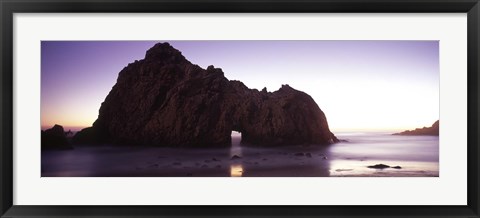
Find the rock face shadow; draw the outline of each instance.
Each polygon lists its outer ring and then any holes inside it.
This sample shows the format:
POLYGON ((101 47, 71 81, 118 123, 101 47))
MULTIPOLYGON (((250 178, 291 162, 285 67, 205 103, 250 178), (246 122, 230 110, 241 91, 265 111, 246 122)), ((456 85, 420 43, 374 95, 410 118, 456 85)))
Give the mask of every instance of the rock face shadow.
POLYGON ((337 138, 330 132, 325 114, 310 96, 287 85, 283 85, 279 90, 272 92, 265 90, 250 89, 241 82, 227 79, 221 69, 209 66, 206 70, 190 62, 177 50, 167 43, 158 43, 147 51, 144 59, 128 64, 119 74, 117 81, 99 109, 99 116, 92 126, 81 131, 73 137, 76 144, 93 144, 98 143, 140 145, 151 145, 165 147, 229 147, 231 142, 231 130, 242 132, 242 142, 259 146, 273 146, 307 144, 325 145, 337 142, 337 138))

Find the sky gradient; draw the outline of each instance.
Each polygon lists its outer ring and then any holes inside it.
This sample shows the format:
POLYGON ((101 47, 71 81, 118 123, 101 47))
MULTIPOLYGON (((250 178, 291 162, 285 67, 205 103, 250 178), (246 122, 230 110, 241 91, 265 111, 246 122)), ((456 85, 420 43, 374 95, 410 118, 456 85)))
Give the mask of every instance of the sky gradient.
MULTIPOLYGON (((321 109, 325 112, 331 130, 335 132, 346 131, 394 131, 429 126, 439 119, 439 41, 322 41, 168 41, 172 46, 181 51, 188 60, 204 68, 210 65, 223 69, 226 77, 231 80, 241 80, 247 87, 261 90, 265 86, 269 92, 278 90, 283 83, 312 96, 321 109)), ((159 41, 42 41, 41 48, 41 120, 42 129, 49 128, 55 124, 63 125, 67 129, 77 130, 91 125, 97 117, 99 107, 115 83, 119 72, 129 63, 144 58, 146 50, 159 41)))

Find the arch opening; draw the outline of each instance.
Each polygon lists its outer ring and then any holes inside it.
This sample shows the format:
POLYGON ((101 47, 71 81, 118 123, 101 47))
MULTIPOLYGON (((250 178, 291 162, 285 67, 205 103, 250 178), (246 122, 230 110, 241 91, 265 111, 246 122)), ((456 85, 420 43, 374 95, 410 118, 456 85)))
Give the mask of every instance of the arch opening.
POLYGON ((240 147, 242 138, 242 133, 238 131, 232 130, 231 133, 231 147, 240 147))

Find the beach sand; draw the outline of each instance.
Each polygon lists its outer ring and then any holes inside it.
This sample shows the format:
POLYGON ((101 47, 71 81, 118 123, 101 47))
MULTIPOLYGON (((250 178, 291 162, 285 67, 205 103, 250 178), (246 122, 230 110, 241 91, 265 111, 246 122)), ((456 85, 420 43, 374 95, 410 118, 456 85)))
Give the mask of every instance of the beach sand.
POLYGON ((288 146, 273 148, 264 148, 240 146, 240 137, 232 136, 232 148, 211 149, 199 148, 170 148, 115 146, 82 146, 66 151, 42 151, 42 177, 326 177, 330 176, 341 177, 393 177, 424 177, 438 176, 438 155, 428 153, 429 158, 413 154, 406 156, 399 153, 392 155, 387 155, 374 149, 371 153, 360 148, 358 153, 350 141, 328 146, 288 146), (368 167, 377 164, 385 164, 391 166, 401 166, 401 169, 390 168, 382 169, 373 169, 368 167))

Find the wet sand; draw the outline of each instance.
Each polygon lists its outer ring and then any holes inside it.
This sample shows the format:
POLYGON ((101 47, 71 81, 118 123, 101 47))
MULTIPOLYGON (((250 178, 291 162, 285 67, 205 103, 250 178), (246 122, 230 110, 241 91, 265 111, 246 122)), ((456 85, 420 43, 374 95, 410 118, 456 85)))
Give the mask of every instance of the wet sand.
MULTIPOLYGON (((211 149, 136 147, 125 147, 103 146, 99 147, 85 146, 77 147, 73 150, 63 151, 42 151, 42 177, 326 177, 330 176, 341 177, 382 177, 386 176, 395 177, 415 177, 438 176, 438 153, 430 152, 411 154, 406 156, 394 150, 393 155, 371 148, 372 152, 365 151, 367 147, 350 142, 345 142, 329 146, 288 146, 276 148, 264 148, 240 146, 240 137, 234 135, 231 148, 211 149), (401 166, 401 169, 388 168, 384 169, 373 169, 367 167, 376 164, 385 164, 391 166, 401 166)), ((387 138, 387 140, 404 140, 407 138, 387 138)), ((358 138, 344 136, 357 141, 358 138)))
POLYGON ((42 176, 88 176, 101 177, 106 176, 111 177, 138 176, 183 177, 187 176, 204 177, 256 176, 329 176, 329 165, 327 160, 323 159, 323 153, 317 150, 301 149, 312 157, 298 156, 299 151, 293 148, 273 149, 244 148, 238 149, 183 149, 161 148, 147 148, 105 147, 101 148, 87 147, 81 147, 71 151, 47 151, 42 156, 42 176), (61 159, 56 159, 61 155, 61 159))

